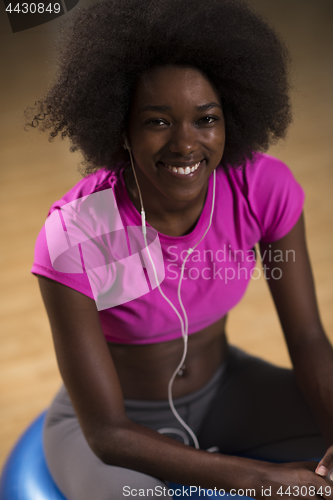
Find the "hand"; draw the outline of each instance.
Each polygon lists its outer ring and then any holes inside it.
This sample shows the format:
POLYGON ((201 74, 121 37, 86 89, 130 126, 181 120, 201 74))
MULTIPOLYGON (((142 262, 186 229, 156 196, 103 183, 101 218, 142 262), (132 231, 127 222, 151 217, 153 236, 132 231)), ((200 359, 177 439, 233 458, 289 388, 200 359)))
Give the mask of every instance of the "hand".
POLYGON ((333 486, 333 446, 330 446, 322 459, 319 463, 315 471, 316 474, 325 478, 328 483, 333 486))
POLYGON ((299 500, 317 500, 321 497, 331 500, 333 500, 333 485, 329 485, 324 478, 314 472, 318 462, 293 462, 282 464, 263 464, 262 469, 259 473, 256 490, 256 498, 262 500, 289 500, 293 498, 299 500))

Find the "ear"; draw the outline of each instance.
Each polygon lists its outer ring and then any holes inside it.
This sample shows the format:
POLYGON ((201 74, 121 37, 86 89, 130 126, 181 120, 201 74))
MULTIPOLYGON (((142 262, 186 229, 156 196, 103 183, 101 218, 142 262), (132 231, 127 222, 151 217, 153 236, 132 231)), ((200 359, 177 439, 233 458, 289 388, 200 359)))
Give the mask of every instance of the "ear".
POLYGON ((131 148, 129 144, 129 142, 125 133, 124 131, 123 135, 124 143, 123 145, 124 149, 130 151, 131 149, 131 148))

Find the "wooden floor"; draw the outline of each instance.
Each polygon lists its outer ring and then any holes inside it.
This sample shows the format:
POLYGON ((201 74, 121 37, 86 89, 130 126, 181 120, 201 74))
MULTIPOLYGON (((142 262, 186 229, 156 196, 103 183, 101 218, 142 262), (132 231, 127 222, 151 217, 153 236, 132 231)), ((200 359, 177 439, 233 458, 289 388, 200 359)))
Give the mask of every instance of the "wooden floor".
MULTIPOLYGON (((22 110, 33 103, 42 94, 54 72, 53 61, 53 43, 58 25, 57 21, 12 35, 7 18, 1 20, 1 67, 2 71, 0 136, 1 148, 1 261, 0 319, 1 323, 0 378, 0 466, 19 435, 33 418, 46 407, 60 384, 60 379, 55 360, 49 327, 37 286, 36 278, 29 273, 33 258, 34 243, 38 232, 45 220, 49 205, 81 178, 75 168, 81 157, 69 153, 67 144, 59 141, 49 144, 45 135, 34 132, 24 133, 22 126, 22 110)), ((288 163, 307 193, 305 209, 309 245, 323 322, 333 341, 333 149, 332 133, 333 127, 332 99, 333 77, 333 5, 331 0, 252 0, 253 4, 267 16, 285 38, 293 56, 293 79, 294 123, 285 142, 269 151, 288 163)), ((228 326, 230 340, 249 351, 284 366, 290 365, 282 335, 266 285, 262 280, 251 282, 247 295, 230 315, 228 326)))

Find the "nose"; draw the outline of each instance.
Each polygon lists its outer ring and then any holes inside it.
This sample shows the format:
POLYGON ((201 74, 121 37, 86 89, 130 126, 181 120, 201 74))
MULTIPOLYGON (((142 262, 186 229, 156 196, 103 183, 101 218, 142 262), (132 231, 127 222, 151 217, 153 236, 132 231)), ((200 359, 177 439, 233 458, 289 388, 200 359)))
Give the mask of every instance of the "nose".
POLYGON ((172 130, 169 144, 169 148, 171 152, 180 154, 184 156, 188 155, 198 150, 198 140, 197 133, 193 126, 189 124, 182 124, 178 125, 174 125, 172 130))

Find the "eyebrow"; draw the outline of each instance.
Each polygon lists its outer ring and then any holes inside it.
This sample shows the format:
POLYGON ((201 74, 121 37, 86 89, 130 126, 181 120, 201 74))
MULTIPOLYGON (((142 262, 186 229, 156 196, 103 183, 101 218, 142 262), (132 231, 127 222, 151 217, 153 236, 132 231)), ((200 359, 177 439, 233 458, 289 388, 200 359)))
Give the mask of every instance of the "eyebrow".
POLYGON ((210 103, 199 106, 196 106, 195 109, 196 110, 200 112, 208 110, 212 108, 217 107, 220 109, 222 109, 221 105, 215 102, 210 102, 210 103))
MULTIPOLYGON (((149 111, 164 112, 172 110, 171 106, 165 105, 147 105, 140 109, 141 114, 142 112, 149 111)), ((215 102, 211 102, 206 104, 194 107, 195 110, 201 112, 208 110, 215 107, 222 109, 222 107, 217 103, 215 102)))

